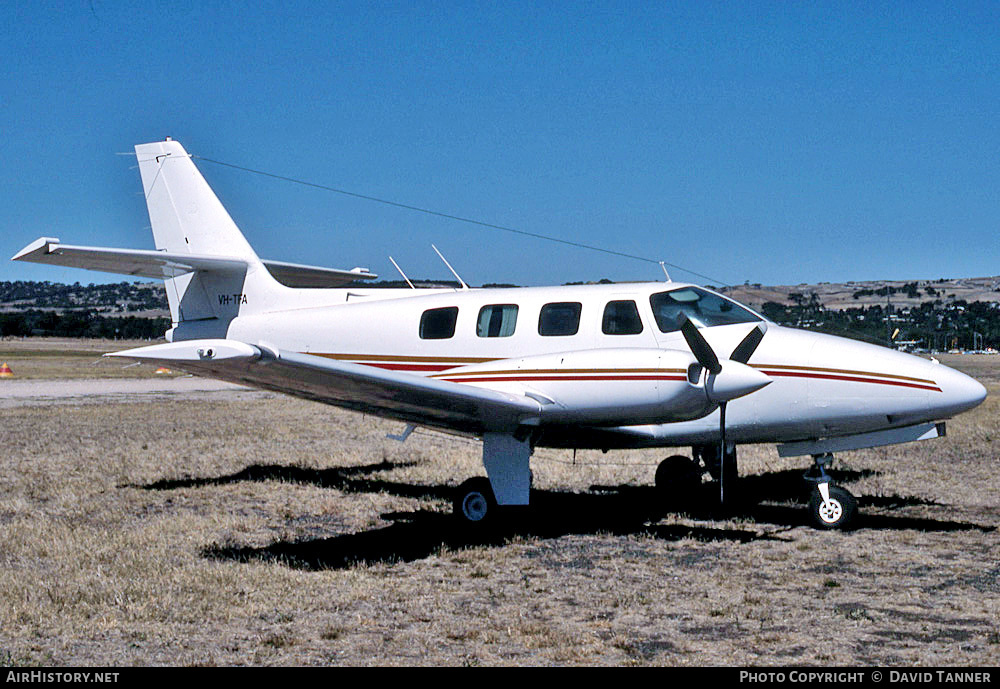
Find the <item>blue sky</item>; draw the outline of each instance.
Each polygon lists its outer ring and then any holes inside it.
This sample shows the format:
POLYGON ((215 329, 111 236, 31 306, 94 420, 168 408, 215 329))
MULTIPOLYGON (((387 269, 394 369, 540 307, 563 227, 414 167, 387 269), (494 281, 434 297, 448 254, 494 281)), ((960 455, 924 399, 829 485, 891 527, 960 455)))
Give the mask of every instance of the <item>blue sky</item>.
MULTIPOLYGON (((123 2, 64 0, 0 4, 0 153, 0 254, 5 259, 38 236, 55 236, 68 243, 153 248, 135 160, 115 153, 171 135, 196 155, 447 213, 678 264, 726 284, 966 277, 1000 274, 1000 3, 480 2, 123 2)), ((559 284, 567 281, 661 279, 659 266, 450 221, 203 163, 201 169, 259 254, 264 258, 349 268, 359 264, 392 279, 391 253, 411 277, 449 277, 429 245, 434 242, 469 283, 559 284)), ((107 282, 118 276, 3 261, 0 279, 107 282)))

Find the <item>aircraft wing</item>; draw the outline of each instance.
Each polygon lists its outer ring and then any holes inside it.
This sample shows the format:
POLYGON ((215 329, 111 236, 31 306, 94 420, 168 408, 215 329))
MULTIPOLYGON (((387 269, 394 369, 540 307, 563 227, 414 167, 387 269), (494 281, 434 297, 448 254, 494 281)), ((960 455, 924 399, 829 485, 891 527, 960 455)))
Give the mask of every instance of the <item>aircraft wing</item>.
MULTIPOLYGON (((154 279, 164 279, 176 277, 199 270, 214 271, 230 271, 247 270, 248 264, 244 258, 148 250, 80 246, 64 244, 57 238, 42 237, 34 241, 15 255, 11 260, 17 260, 87 269, 154 279)), ((343 270, 268 260, 261 261, 275 279, 287 286, 317 288, 343 286, 355 280, 371 280, 378 276, 362 269, 343 270)))
POLYGON ((259 347, 227 339, 185 341, 138 348, 104 355, 163 365, 198 375, 283 393, 336 406, 416 424, 467 433, 510 432, 525 424, 536 425, 541 404, 530 398, 462 384, 436 380, 404 372, 381 369, 277 349, 262 343, 259 347))

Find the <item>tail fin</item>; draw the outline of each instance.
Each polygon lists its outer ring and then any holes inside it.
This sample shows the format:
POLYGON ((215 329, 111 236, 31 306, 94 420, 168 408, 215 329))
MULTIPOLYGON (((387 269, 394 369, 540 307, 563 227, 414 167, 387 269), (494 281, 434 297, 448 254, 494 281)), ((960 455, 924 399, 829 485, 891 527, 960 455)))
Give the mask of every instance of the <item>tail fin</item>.
POLYGON ((240 313, 254 310, 252 305, 267 302, 264 294, 283 289, 270 275, 180 143, 168 140, 135 146, 156 248, 161 251, 243 259, 245 263, 236 270, 201 270, 164 281, 174 326, 167 339, 186 339, 210 337, 225 337, 229 322, 240 313))
POLYGON ((137 145, 135 147, 156 248, 163 251, 236 257, 259 263, 259 259, 180 143, 169 138, 164 141, 137 145))

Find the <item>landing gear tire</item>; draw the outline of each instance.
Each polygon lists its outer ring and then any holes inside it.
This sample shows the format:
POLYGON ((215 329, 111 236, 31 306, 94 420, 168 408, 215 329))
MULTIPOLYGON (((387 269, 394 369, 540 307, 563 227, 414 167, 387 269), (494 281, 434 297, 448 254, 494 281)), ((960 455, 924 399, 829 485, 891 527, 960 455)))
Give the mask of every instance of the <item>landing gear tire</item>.
POLYGON ((825 502, 818 489, 814 489, 811 494, 809 504, 810 516, 814 527, 825 530, 843 530, 847 529, 855 517, 857 510, 857 501, 851 493, 841 487, 830 485, 829 490, 829 501, 825 502))
POLYGON ((701 469, 695 462, 682 455, 676 455, 665 458, 658 466, 655 475, 655 486, 661 502, 666 507, 684 507, 692 504, 701 484, 701 469))
POLYGON ((482 526, 491 522, 495 516, 498 509, 489 479, 478 477, 463 482, 456 491, 453 502, 453 512, 458 521, 465 526, 482 526))

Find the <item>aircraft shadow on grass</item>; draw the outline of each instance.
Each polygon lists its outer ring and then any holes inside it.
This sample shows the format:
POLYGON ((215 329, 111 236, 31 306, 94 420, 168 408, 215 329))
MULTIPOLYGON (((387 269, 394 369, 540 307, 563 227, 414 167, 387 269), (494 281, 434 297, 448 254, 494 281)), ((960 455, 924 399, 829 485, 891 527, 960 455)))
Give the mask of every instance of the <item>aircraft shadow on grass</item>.
MULTIPOLYGON (((684 509, 660 504, 655 487, 634 485, 594 486, 586 494, 535 489, 530 508, 512 508, 510 516, 495 526, 477 530, 460 524, 452 515, 426 510, 382 514, 393 525, 363 532, 297 541, 280 541, 264 547, 217 545, 204 548, 204 557, 242 561, 278 561, 295 568, 313 570, 346 568, 357 565, 420 560, 443 550, 480 546, 500 546, 515 537, 557 538, 577 534, 643 535, 670 541, 686 539, 747 543, 764 540, 781 540, 780 532, 758 530, 754 525, 774 525, 786 529, 808 525, 808 512, 802 505, 788 502, 788 495, 806 496, 800 471, 790 470, 740 478, 729 493, 737 495, 724 508, 717 505, 716 483, 703 483, 702 490, 684 509), (754 523, 746 529, 659 523, 665 515, 681 511, 696 521, 725 519, 746 520, 754 523)), ((254 465, 235 473, 218 477, 169 479, 135 487, 154 491, 220 485, 249 481, 276 481, 306 484, 351 493, 387 493, 404 498, 450 500, 454 489, 445 485, 423 485, 395 482, 373 477, 374 473, 412 466, 412 463, 381 463, 342 468, 312 469, 279 465, 254 465)), ((856 524, 857 529, 949 531, 994 529, 976 524, 911 516, 861 513, 856 524)), ((914 497, 859 497, 859 506, 888 510, 939 503, 914 497)), ((838 471, 837 478, 842 482, 854 481, 878 472, 838 471)))

